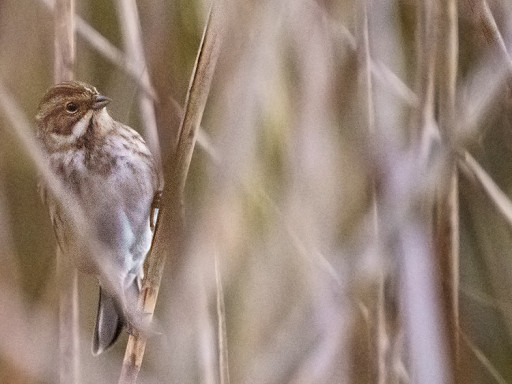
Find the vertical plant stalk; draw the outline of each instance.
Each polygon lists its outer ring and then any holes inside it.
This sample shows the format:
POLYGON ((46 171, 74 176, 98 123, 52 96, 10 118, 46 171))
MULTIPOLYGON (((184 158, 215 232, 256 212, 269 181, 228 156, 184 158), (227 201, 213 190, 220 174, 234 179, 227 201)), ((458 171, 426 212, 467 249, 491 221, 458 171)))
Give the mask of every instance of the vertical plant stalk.
POLYGON ((219 369, 220 379, 220 384, 230 384, 229 369, 229 361, 227 339, 226 320, 224 296, 222 284, 222 278, 221 276, 219 262, 217 253, 215 253, 215 275, 217 299, 216 306, 217 310, 218 332, 219 369))
MULTIPOLYGON (((459 279, 459 213, 458 190, 458 174, 455 157, 452 153, 447 159, 446 170, 442 176, 441 186, 438 190, 435 211, 435 249, 441 276, 442 298, 444 307, 445 321, 449 338, 448 342, 455 381, 457 377, 459 357, 459 314, 458 301, 459 279)), ((438 62, 439 126, 443 140, 451 152, 454 148, 456 123, 455 118, 455 104, 458 52, 457 0, 438 0, 437 8, 438 42, 438 62)))
POLYGON ((72 384, 79 383, 79 342, 78 293, 78 276, 76 270, 68 258, 64 256, 57 245, 56 255, 57 263, 57 272, 59 299, 59 375, 61 384, 70 383, 72 384))
MULTIPOLYGON (((219 53, 223 35, 224 19, 222 1, 218 0, 212 3, 193 71, 190 82, 185 105, 185 110, 180 127, 178 142, 175 154, 164 165, 164 177, 166 181, 162 194, 160 210, 151 249, 145 263, 145 276, 139 301, 143 313, 152 318, 155 307, 166 259, 174 257, 180 253, 182 247, 183 217, 183 204, 184 188, 195 144, 200 123, 204 110, 219 53)), ((137 332, 129 337, 120 377, 119 384, 136 383, 137 377, 141 367, 147 341, 147 335, 137 332)))
POLYGON ((75 48, 74 21, 75 4, 74 0, 56 0, 54 6, 54 12, 55 34, 54 38, 55 46, 54 78, 56 83, 72 80, 74 76, 75 48))
MULTIPOLYGON (((410 220, 400 230, 401 281, 402 310, 406 327, 411 365, 412 381, 416 383, 452 383, 449 358, 444 338, 446 317, 442 299, 441 282, 442 277, 438 275, 437 261, 434 248, 432 249, 434 197, 421 200, 421 206, 410 212, 410 220)), ((437 0, 424 0, 417 3, 417 23, 416 48, 417 52, 416 87, 419 103, 413 118, 412 148, 417 150, 418 164, 427 171, 432 141, 432 133, 435 129, 434 110, 434 83, 436 72, 437 33, 438 21, 436 16, 437 0)))
POLYGON ((434 85, 436 41, 434 19, 435 0, 427 0, 417 3, 417 23, 416 40, 417 60, 416 83, 416 91, 419 101, 418 108, 413 116, 414 120, 412 125, 415 130, 412 134, 412 141, 414 145, 418 144, 422 139, 434 120, 434 85))
MULTIPOLYGON (((367 134, 371 143, 376 137, 372 79, 372 67, 370 51, 368 17, 368 0, 360 0, 358 12, 360 28, 358 28, 357 45, 357 51, 359 66, 359 77, 362 101, 364 101, 361 115, 365 118, 364 124, 367 130, 367 134)), ((376 284, 372 285, 371 289, 374 290, 376 300, 372 300, 370 310, 373 314, 368 318, 370 347, 369 349, 371 365, 371 381, 377 384, 384 384, 386 381, 386 351, 387 339, 385 319, 384 284, 384 275, 383 271, 379 271, 376 284)), ((379 237, 379 219, 375 178, 371 179, 371 206, 374 231, 374 236, 378 248, 381 252, 381 243, 379 237)), ((382 252, 377 253, 381 256, 382 252)))
MULTIPOLYGON (((78 306, 78 279, 77 272, 70 260, 65 257, 57 246, 56 258, 57 262, 57 277, 59 290, 59 370, 60 384, 74 384, 79 382, 79 329, 78 306)), ((74 0, 56 0, 54 7, 54 37, 55 47, 54 77, 55 83, 72 80, 74 76, 75 48, 74 21, 75 5, 74 0)))
MULTIPOLYGON (((141 32, 140 20, 138 14, 137 5, 135 0, 117 0, 120 23, 123 33, 124 44, 128 60, 134 66, 134 70, 139 73, 141 79, 146 88, 152 89, 151 83, 145 57, 141 32)), ((144 128, 144 135, 157 164, 160 173, 161 171, 161 158, 154 104, 152 98, 146 92, 139 92, 138 101, 142 124, 144 128)))

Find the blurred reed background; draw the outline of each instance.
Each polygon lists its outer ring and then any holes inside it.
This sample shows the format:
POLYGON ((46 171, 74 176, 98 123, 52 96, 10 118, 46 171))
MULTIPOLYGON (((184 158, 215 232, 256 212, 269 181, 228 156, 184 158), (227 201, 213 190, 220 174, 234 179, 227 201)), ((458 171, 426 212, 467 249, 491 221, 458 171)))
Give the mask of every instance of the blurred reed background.
MULTIPOLYGON (((506 0, 340 0, 224 1, 225 33, 185 191, 185 227, 180 254, 167 261, 155 313, 160 334, 149 338, 138 383, 512 383, 512 205, 508 196, 512 191, 512 59, 512 3, 506 0)), ((51 1, 2 0, 0 6, 0 383, 58 383, 58 298, 54 237, 47 211, 38 197, 35 161, 12 120, 32 127, 39 99, 53 82, 54 31, 51 1)), ((173 152, 187 89, 210 6, 210 1, 137 1, 146 66, 142 66, 128 34, 120 0, 77 0, 75 78, 88 82, 114 100, 109 109, 113 117, 145 133, 139 95, 152 95, 163 163, 173 152)), ((81 383, 118 382, 127 335, 110 352, 94 358, 89 351, 98 295, 96 280, 79 274, 80 342, 79 370, 81 383)))

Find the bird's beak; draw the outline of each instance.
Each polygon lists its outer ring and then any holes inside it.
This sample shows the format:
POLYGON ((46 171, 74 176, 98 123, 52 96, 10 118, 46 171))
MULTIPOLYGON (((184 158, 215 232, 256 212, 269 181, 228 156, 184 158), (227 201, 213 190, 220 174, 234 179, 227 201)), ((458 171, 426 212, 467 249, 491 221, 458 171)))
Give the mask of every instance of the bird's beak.
POLYGON ((93 100, 92 109, 94 110, 98 110, 104 107, 111 102, 111 99, 102 95, 98 94, 96 95, 94 95, 93 100))

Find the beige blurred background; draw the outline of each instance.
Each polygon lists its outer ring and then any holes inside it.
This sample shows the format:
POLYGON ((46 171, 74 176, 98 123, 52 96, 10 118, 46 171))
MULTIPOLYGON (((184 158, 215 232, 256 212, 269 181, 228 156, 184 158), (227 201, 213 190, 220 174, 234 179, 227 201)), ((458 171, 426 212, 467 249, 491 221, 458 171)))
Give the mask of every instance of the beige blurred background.
MULTIPOLYGON (((427 260, 432 269, 420 267, 418 281, 439 282, 434 257, 428 222, 416 219, 417 199, 435 195, 433 187, 444 182, 437 167, 443 161, 442 150, 430 152, 431 161, 424 168, 414 162, 422 154, 412 143, 419 53, 415 41, 419 23, 417 12, 422 1, 267 0, 228 2, 226 34, 202 124, 203 136, 194 153, 186 189, 186 236, 184 252, 167 263, 155 316, 161 334, 149 339, 139 383, 218 383, 218 321, 214 259, 218 259, 225 299, 230 381, 234 383, 449 383, 450 366, 432 368, 446 380, 418 377, 416 348, 423 345, 406 321, 414 321, 440 339, 437 359, 425 352, 425 364, 451 360, 440 315, 438 324, 427 324, 428 297, 434 297, 433 307, 443 311, 435 288, 412 308, 406 288, 407 260, 427 260), (369 112, 361 52, 364 4, 368 4, 373 114, 369 112), (394 246, 395 239, 416 229, 413 248, 394 246), (378 207, 378 232, 373 227, 374 202, 378 207)), ((0 111, 0 383, 58 383, 58 300, 55 269, 55 240, 48 215, 37 193, 37 176, 33 161, 2 107, 0 111)), ((512 227, 473 178, 459 177, 460 254, 458 267, 461 383, 512 383, 512 227)), ((469 151, 508 197, 512 191, 512 153, 511 96, 504 64, 486 39, 469 1, 458 1, 458 45, 456 120, 462 137, 455 144, 457 151, 469 151)), ((155 105, 163 160, 169 156, 180 121, 180 114, 209 7, 209 2, 184 0, 137 1, 148 71, 159 100, 155 105)), ((38 102, 53 80, 53 16, 43 0, 0 0, 0 90, 19 106, 32 129, 38 102)), ((140 122, 137 81, 101 54, 79 32, 76 37, 76 78, 94 85, 114 102, 108 107, 112 116, 144 133, 140 122)), ((98 289, 94 279, 79 274, 81 352, 80 367, 81 383, 117 382, 127 338, 126 333, 110 352, 95 358, 90 352, 98 289)), ((122 52, 125 48, 115 0, 76 0, 76 13, 122 52)), ((508 49, 512 49, 512 6, 507 0, 493 0, 488 4, 508 49)), ((438 68, 436 81, 444 77, 438 68)))

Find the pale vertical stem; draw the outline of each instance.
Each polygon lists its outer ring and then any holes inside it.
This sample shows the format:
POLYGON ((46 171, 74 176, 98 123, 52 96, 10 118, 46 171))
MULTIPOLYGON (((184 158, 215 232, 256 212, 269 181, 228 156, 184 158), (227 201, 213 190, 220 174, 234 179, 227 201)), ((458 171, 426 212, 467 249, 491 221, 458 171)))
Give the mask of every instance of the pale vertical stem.
MULTIPOLYGON (((124 44, 128 60, 132 63, 136 72, 139 72, 143 84, 146 84, 148 88, 152 88, 144 52, 140 22, 137 7, 135 0, 118 0, 119 19, 123 34, 124 44)), ((141 120, 144 130, 145 137, 159 169, 161 172, 161 160, 160 147, 156 120, 155 109, 152 98, 146 92, 140 92, 138 96, 138 103, 141 116, 141 120)))
POLYGON ((434 18, 435 0, 425 0, 417 3, 418 10, 417 15, 416 48, 417 61, 416 80, 416 93, 419 99, 419 104, 413 117, 412 135, 413 143, 418 144, 432 122, 434 118, 434 83, 436 50, 436 46, 434 18))
POLYGON ((79 382, 79 349, 78 326, 78 278, 76 270, 71 263, 57 246, 57 277, 59 284, 59 369, 60 384, 68 383, 73 384, 79 382))
POLYGON ((386 364, 389 345, 389 337, 386 324, 386 309, 387 307, 385 299, 385 275, 383 271, 380 271, 377 283, 378 284, 377 289, 376 322, 375 336, 376 340, 377 372, 377 377, 376 384, 387 384, 388 372, 392 370, 392 367, 386 364))
MULTIPOLYGON (((56 257, 57 261, 57 276, 59 287, 59 368, 60 384, 74 384, 79 382, 79 329, 78 306, 78 279, 76 270, 57 247, 56 257)), ((75 46, 74 23, 75 4, 73 0, 57 0, 54 7, 55 27, 54 33, 55 49, 54 77, 56 83, 72 80, 74 76, 75 46)))
POLYGON ((399 232, 398 241, 395 245, 394 251, 399 255, 401 264, 401 293, 403 316, 406 328, 406 334, 408 345, 408 357, 411 363, 412 382, 419 384, 445 384, 452 383, 449 368, 450 363, 445 346, 444 334, 442 324, 441 306, 439 300, 435 263, 430 245, 429 232, 424 213, 419 215, 412 215, 399 232))
POLYGON ((456 0, 438 0, 438 20, 437 24, 438 28, 438 57, 439 117, 439 123, 441 131, 448 143, 452 144, 455 132, 455 102, 458 56, 458 32, 457 9, 457 4, 456 0))
POLYGON ((54 18, 55 28, 54 32, 55 52, 54 75, 56 84, 63 81, 68 81, 74 79, 75 43, 74 26, 75 0, 56 0, 54 7, 54 18))
POLYGON ((215 276, 216 280, 217 306, 218 336, 219 364, 220 384, 230 384, 229 371, 228 346, 227 343, 226 318, 224 296, 222 284, 222 281, 217 253, 215 253, 215 276))
MULTIPOLYGON (((164 169, 164 175, 166 182, 162 193, 161 206, 151 249, 145 263, 146 272, 139 301, 142 311, 151 318, 154 312, 166 259, 176 256, 181 250, 183 215, 182 207, 184 195, 184 189, 201 119, 204 111, 221 45, 223 35, 225 20, 223 12, 223 0, 213 1, 204 31, 189 86, 184 113, 180 128, 177 148, 175 155, 166 162, 164 169)), ((147 337, 140 333, 135 333, 129 337, 120 377, 119 384, 135 383, 141 367, 147 341, 147 337)))
POLYGON ((373 99, 373 92, 371 68, 371 62, 368 23, 368 0, 360 0, 360 8, 359 10, 361 27, 357 30, 359 31, 357 51, 359 62, 361 87, 364 93, 365 103, 365 112, 361 115, 366 117, 365 124, 369 134, 374 134, 375 127, 375 123, 373 99))
MULTIPOLYGON (((448 156, 447 170, 441 182, 442 186, 438 192, 436 204, 435 240, 437 257, 441 276, 442 297, 450 349, 455 376, 457 376, 457 369, 459 357, 459 333, 458 300, 459 278, 458 274, 459 266, 459 214, 458 191, 458 177, 456 164, 454 156, 448 156)), ((456 0, 438 0, 438 74, 439 106, 439 127, 443 138, 448 148, 453 148, 456 127, 455 114, 455 101, 458 55, 458 38, 457 5, 456 0)))
MULTIPOLYGON (((360 0, 358 10, 360 27, 358 28, 357 45, 357 50, 359 65, 359 77, 361 89, 362 109, 361 114, 365 119, 364 123, 370 143, 376 138, 375 131, 375 116, 374 111, 370 48, 369 37, 368 14, 368 0, 360 0)), ((387 339, 385 321, 385 306, 383 290, 384 286, 384 271, 379 271, 376 284, 371 286, 375 291, 376 300, 371 303, 373 307, 369 308, 372 315, 369 319, 370 335, 370 346, 369 350, 372 367, 371 379, 373 383, 381 384, 385 384, 386 378, 386 355, 387 339)), ((374 227, 374 238, 377 244, 378 253, 378 257, 382 256, 382 252, 379 236, 379 223, 377 197, 375 179, 371 179, 371 208, 374 227)))

